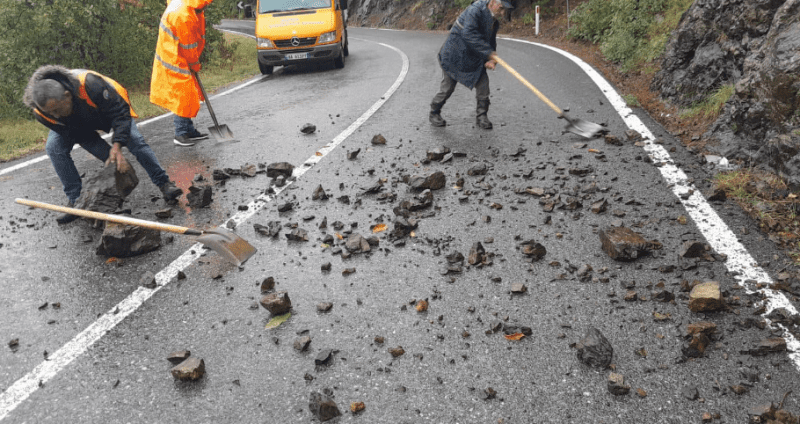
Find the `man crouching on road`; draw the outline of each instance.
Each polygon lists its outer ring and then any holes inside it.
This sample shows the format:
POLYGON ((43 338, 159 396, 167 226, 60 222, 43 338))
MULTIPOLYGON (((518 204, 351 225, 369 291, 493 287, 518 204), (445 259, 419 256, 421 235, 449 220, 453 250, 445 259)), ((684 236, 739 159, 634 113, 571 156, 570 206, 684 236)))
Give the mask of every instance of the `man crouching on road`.
MULTIPOLYGON (((25 89, 23 102, 32 109, 37 120, 50 129, 46 144, 46 151, 62 184, 68 199, 67 206, 73 207, 81 192, 82 184, 80 175, 71 156, 71 151, 76 143, 94 156, 107 164, 114 163, 120 172, 126 172, 130 166, 122 155, 121 147, 125 146, 133 154, 163 195, 165 200, 170 201, 181 195, 182 191, 172 182, 137 128, 133 118, 137 116, 131 108, 127 92, 119 83, 96 72, 85 70, 70 70, 57 65, 45 65, 36 70, 25 89), (96 131, 113 132, 112 147, 96 131)), ((57 218, 58 223, 63 224, 73 221, 78 216, 66 214, 57 218)))
POLYGON ((440 116, 441 109, 454 90, 458 81, 470 89, 475 88, 477 101, 476 124, 483 129, 492 129, 492 125, 487 116, 490 91, 486 69, 494 69, 496 64, 496 35, 500 26, 498 19, 507 10, 513 9, 513 5, 506 0, 478 0, 471 4, 456 20, 438 55, 440 65, 443 71, 443 77, 439 91, 432 100, 429 118, 432 125, 441 127, 446 125, 446 121, 440 116))

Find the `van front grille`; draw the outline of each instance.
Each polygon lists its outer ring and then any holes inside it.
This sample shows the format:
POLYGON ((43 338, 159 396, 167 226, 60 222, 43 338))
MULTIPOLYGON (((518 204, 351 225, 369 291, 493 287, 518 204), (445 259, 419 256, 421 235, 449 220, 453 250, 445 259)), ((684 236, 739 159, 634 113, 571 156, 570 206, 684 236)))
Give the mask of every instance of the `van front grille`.
POLYGON ((307 46, 314 45, 316 41, 316 37, 308 37, 306 38, 297 38, 298 43, 295 47, 292 42, 292 39, 279 40, 275 40, 275 44, 277 48, 287 48, 307 46))

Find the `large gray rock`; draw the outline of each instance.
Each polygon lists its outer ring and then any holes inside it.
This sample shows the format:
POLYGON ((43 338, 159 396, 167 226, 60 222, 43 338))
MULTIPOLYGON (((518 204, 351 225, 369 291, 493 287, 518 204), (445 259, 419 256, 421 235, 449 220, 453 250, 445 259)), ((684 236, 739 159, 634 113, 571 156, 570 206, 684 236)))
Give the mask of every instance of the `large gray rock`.
POLYGON ((133 191, 138 184, 138 179, 132 165, 127 173, 122 173, 118 172, 115 165, 110 165, 103 168, 97 173, 84 181, 80 197, 76 203, 76 208, 106 213, 113 213, 121 208, 125 198, 133 191))
POLYGON ((161 235, 160 231, 139 227, 108 222, 106 226, 96 251, 98 255, 121 258, 136 256, 155 250, 161 247, 161 235))

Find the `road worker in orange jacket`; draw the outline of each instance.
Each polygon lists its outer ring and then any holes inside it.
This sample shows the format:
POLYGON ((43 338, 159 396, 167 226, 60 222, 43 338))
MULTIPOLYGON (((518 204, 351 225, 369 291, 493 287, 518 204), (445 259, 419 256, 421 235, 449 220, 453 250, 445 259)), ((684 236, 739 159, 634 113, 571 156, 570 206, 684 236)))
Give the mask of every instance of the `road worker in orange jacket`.
POLYGON ((174 144, 178 146, 192 146, 198 141, 208 138, 208 134, 200 133, 194 126, 192 118, 196 117, 200 107, 200 102, 204 100, 197 82, 192 73, 201 70, 200 58, 205 45, 205 24, 204 9, 214 0, 171 0, 161 18, 151 80, 150 102, 171 110, 175 115, 174 121, 175 129, 174 144))

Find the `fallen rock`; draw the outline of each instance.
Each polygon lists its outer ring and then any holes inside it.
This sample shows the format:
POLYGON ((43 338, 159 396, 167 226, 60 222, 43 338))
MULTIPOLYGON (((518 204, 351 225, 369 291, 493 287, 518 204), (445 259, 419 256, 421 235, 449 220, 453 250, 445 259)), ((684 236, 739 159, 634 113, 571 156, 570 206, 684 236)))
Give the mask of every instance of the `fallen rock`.
POLYGON ((351 402, 350 407, 350 409, 353 414, 357 414, 365 409, 365 405, 364 402, 351 402))
POLYGON ((617 373, 613 372, 609 374, 607 381, 607 387, 610 393, 617 396, 621 395, 625 395, 629 393, 630 389, 629 385, 624 384, 624 375, 617 373))
POLYGON ((705 256, 705 245, 698 241, 687 241, 683 243, 679 252, 679 256, 685 258, 699 258, 705 256))
POLYGON ((311 134, 315 132, 316 130, 316 126, 310 123, 306 123, 301 127, 300 131, 305 134, 311 134))
POLYGON ((299 338, 298 338, 294 341, 293 345, 294 349, 301 352, 306 350, 307 349, 311 342, 311 338, 308 336, 304 336, 299 338))
POLYGON ((785 352, 787 349, 787 344, 785 339, 778 337, 772 337, 770 338, 762 339, 755 348, 748 351, 742 351, 741 353, 745 354, 749 354, 755 356, 764 356, 771 353, 776 353, 785 352))
POLYGON ((125 199, 135 188, 138 184, 138 179, 132 166, 129 166, 129 172, 121 173, 117 170, 115 165, 111 164, 102 168, 98 173, 84 181, 80 197, 76 202, 75 208, 80 209, 95 211, 103 213, 113 213, 121 207, 125 199))
POLYGON ((689 309, 693 312, 710 312, 722 309, 724 305, 720 291, 719 283, 714 281, 707 282, 695 285, 692 289, 689 296, 689 309))
POLYGON ((347 239, 345 243, 345 247, 349 252, 354 253, 365 253, 371 250, 369 243, 364 237, 357 233, 352 233, 347 239))
POLYGON ((409 185, 412 189, 421 191, 426 189, 437 190, 444 188, 446 184, 446 177, 443 172, 438 171, 426 176, 413 175, 408 182, 409 185))
POLYGON ((332 309, 333 305, 331 302, 322 302, 318 304, 317 305, 317 311, 322 312, 328 312, 332 309))
POLYGON ((577 358, 586 365, 599 368, 604 368, 611 364, 613 353, 613 348, 611 344, 599 330, 595 328, 590 328, 584 337, 575 346, 577 350, 577 358))
POLYGON ((347 152, 347 159, 350 160, 355 160, 360 152, 361 149, 359 148, 354 151, 351 151, 347 152))
POLYGON ((710 338, 703 333, 692 334, 690 342, 683 346, 682 351, 683 356, 687 358, 698 358, 703 357, 707 348, 710 343, 710 338))
POLYGON ((441 161, 447 154, 451 152, 449 148, 444 146, 440 146, 432 150, 427 151, 427 161, 441 161))
POLYGON ((620 261, 632 261, 652 250, 661 249, 661 244, 657 242, 644 239, 641 235, 633 231, 626 227, 609 227, 599 232, 599 235, 603 251, 607 253, 612 259, 620 261))
POLYGON ((292 164, 285 162, 279 162, 267 165, 267 177, 272 178, 276 178, 282 176, 286 179, 291 178, 294 168, 292 164))
POLYGON ((470 176, 476 176, 483 175, 487 174, 488 170, 488 165, 485 163, 481 163, 474 165, 470 168, 469 169, 467 173, 470 176))
POLYGON ((193 208, 203 208, 207 207, 212 203, 213 191, 212 186, 208 185, 197 186, 193 184, 193 185, 189 187, 189 192, 186 196, 189 206, 193 208))
POLYGON ((334 352, 330 349, 325 349, 321 351, 320 351, 316 357, 315 360, 315 365, 319 366, 326 365, 327 365, 332 357, 333 353, 334 352))
POLYGON ((529 262, 536 261, 540 260, 546 255, 547 251, 545 247, 539 243, 533 240, 529 240, 521 243, 522 254, 528 258, 529 262))
POLYGON ((261 293, 265 293, 274 290, 275 286, 275 282, 274 277, 267 277, 261 282, 260 287, 261 293))
POLYGON ((274 238, 278 236, 282 227, 280 221, 271 221, 265 226, 260 224, 254 223, 253 226, 255 231, 262 235, 267 236, 274 238))
POLYGON ((393 356, 391 357, 397 357, 402 356, 405 352, 401 345, 393 348, 388 348, 388 352, 393 356))
POLYGON ((371 144, 376 145, 384 145, 388 142, 387 141, 384 136, 380 135, 382 134, 378 134, 372 137, 371 144))
POLYGON ((511 287, 511 292, 515 294, 522 294, 526 292, 527 292, 527 287, 525 284, 521 283, 513 283, 511 287))
POLYGON ((318 185, 318 186, 314 191, 312 195, 312 200, 327 200, 328 196, 324 189, 323 189, 322 185, 318 185))
POLYGON ((194 381, 203 377, 205 372, 205 367, 204 362, 202 359, 194 357, 190 357, 171 369, 171 373, 173 378, 184 381, 194 381))
POLYGON ((282 291, 280 292, 272 293, 265 296, 260 300, 260 304, 274 315, 280 315, 289 312, 292 307, 290 299, 286 291, 282 291))
POLYGON ((111 257, 123 258, 136 256, 153 251, 161 247, 161 235, 160 231, 136 226, 130 226, 111 222, 107 222, 99 244, 96 250, 96 254, 111 257))
MULTIPOLYGON (((322 422, 327 421, 341 415, 341 413, 333 399, 332 393, 326 393, 312 392, 310 396, 309 405, 309 409, 316 418, 322 422)), ((330 392, 329 388, 327 391, 330 392)))
POLYGON ((155 216, 160 219, 167 219, 172 217, 172 209, 170 208, 164 208, 166 209, 162 209, 155 212, 155 216))

